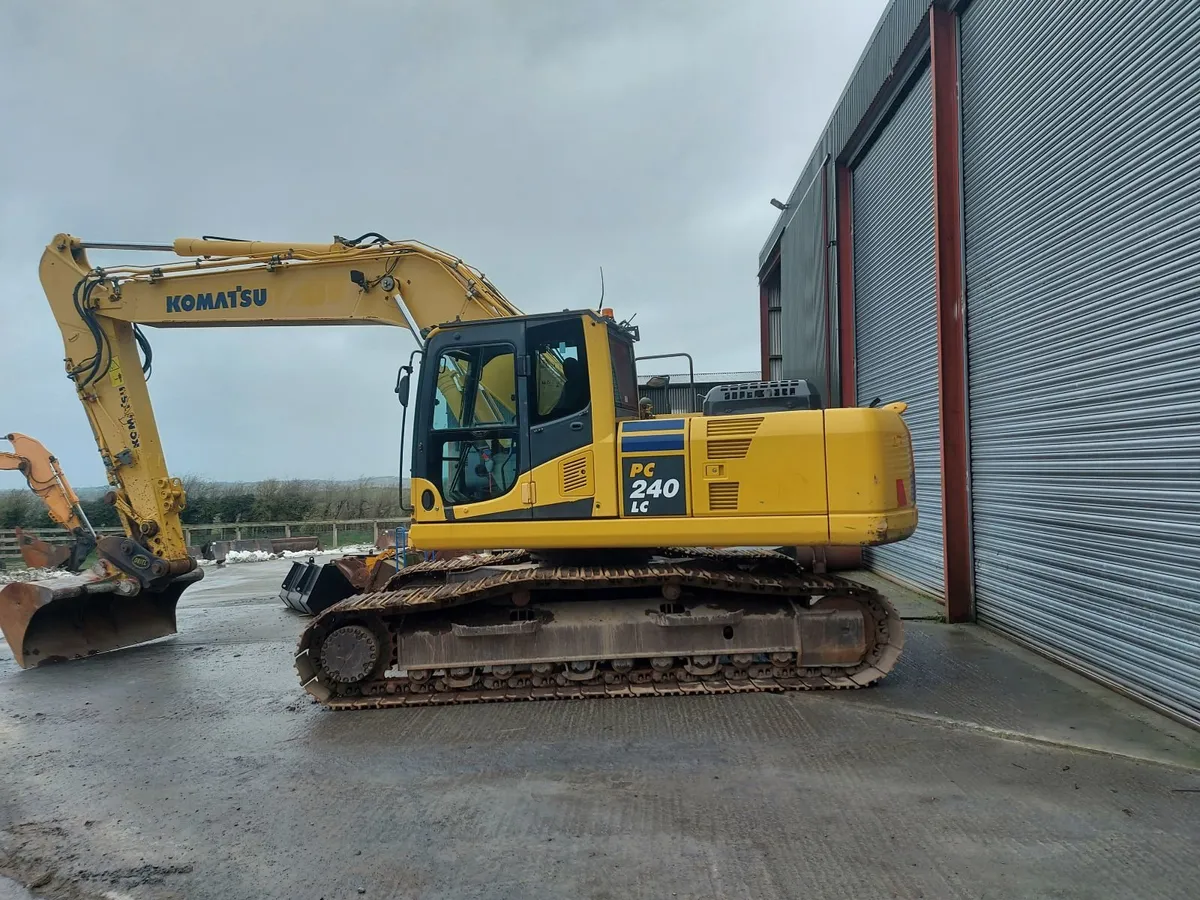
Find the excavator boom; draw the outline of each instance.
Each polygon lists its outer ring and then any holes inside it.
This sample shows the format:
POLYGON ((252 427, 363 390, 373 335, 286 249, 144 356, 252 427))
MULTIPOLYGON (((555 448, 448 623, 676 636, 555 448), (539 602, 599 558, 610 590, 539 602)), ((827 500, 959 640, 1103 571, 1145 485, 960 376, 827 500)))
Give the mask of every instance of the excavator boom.
MULTIPOLYGON (((480 272, 434 247, 370 234, 329 244, 289 244, 202 238, 137 248, 191 259, 152 265, 97 268, 87 260, 87 249, 133 249, 129 245, 91 244, 60 233, 43 252, 40 278, 64 339, 67 370, 93 429, 126 536, 99 540, 100 563, 76 584, 17 584, 0 593, 0 622, 21 666, 76 657, 175 632, 174 606, 185 586, 202 575, 185 547, 180 515, 187 501, 182 484, 168 473, 146 386, 153 351, 143 327, 359 324, 406 327, 417 340, 422 357, 413 407, 411 547, 474 553, 402 568, 382 583, 368 578, 308 622, 294 662, 305 690, 332 709, 485 699, 868 686, 886 675, 901 653, 903 626, 884 597, 851 581, 804 571, 795 559, 746 546, 872 546, 906 539, 917 526, 912 448, 902 402, 872 408, 826 409, 806 382, 770 382, 714 388, 699 414, 649 416, 638 403, 633 328, 606 310, 581 309, 534 315, 521 314, 480 272)), ((404 366, 395 390, 408 416, 410 368, 404 366)))
POLYGON ((454 257, 416 242, 337 242, 327 245, 180 239, 169 245, 149 245, 152 250, 194 256, 193 260, 149 266, 93 267, 87 259, 87 249, 124 248, 130 245, 89 244, 62 233, 44 250, 40 278, 64 339, 68 370, 96 438, 113 492, 111 498, 132 540, 157 557, 183 563, 187 556, 179 514, 187 502, 181 482, 168 474, 146 383, 152 360, 151 345, 141 326, 172 328, 290 325, 384 325, 409 329, 420 343, 428 329, 441 322, 521 315, 481 274, 454 257))

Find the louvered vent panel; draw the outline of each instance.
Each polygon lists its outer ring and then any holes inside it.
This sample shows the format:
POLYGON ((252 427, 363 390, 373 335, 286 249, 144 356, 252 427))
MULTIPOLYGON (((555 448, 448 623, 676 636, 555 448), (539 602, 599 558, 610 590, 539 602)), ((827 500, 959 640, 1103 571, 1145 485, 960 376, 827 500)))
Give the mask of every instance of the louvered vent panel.
POLYGON ((706 434, 710 438, 741 436, 750 437, 756 433, 763 420, 763 416, 753 417, 715 417, 707 420, 706 434))
POLYGON ((710 509, 716 511, 736 511, 738 506, 739 482, 714 482, 709 484, 709 501, 710 509))
POLYGON ((587 457, 582 456, 565 461, 561 466, 562 489, 564 494, 586 489, 589 483, 587 457))
POLYGON ((707 454, 709 460, 745 459, 751 443, 751 438, 742 438, 738 439, 732 439, 710 440, 707 445, 707 454))

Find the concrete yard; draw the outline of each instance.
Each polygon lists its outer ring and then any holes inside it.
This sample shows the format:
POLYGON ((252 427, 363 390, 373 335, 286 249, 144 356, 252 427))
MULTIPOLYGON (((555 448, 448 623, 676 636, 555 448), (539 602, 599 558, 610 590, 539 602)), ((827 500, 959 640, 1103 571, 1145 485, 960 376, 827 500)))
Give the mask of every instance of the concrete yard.
MULTIPOLYGON (((34 896, 133 898, 439 898, 612 898, 998 898, 1194 898, 1200 878, 1200 736, 975 627, 942 625, 933 606, 884 583, 908 619, 906 653, 897 671, 877 687, 856 692, 543 702, 334 713, 308 702, 292 669, 291 654, 303 623, 274 598, 286 561, 211 568, 181 603, 180 634, 151 645, 39 670, 21 671, 0 646, 0 749, 8 773, 0 781, 0 872, 32 888, 34 896)), ((0 898, 26 896, 18 885, 0 878, 0 898)))

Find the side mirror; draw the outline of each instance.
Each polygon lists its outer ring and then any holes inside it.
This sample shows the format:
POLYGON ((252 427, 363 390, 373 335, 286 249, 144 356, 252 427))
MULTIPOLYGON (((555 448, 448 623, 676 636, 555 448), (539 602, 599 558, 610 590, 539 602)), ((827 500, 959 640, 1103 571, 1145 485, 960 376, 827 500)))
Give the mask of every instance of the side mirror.
POLYGON ((407 366, 402 366, 399 371, 396 385, 394 390, 398 397, 400 403, 403 407, 407 407, 409 398, 410 379, 411 367, 407 366))

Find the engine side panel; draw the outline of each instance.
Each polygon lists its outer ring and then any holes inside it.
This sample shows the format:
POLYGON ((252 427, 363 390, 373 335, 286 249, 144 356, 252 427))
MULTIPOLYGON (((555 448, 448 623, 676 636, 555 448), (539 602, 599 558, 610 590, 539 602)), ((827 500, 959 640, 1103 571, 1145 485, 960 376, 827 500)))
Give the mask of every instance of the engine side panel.
POLYGON ((693 516, 825 516, 827 512, 825 439, 823 412, 816 410, 699 417, 691 418, 688 447, 693 488, 693 516))

